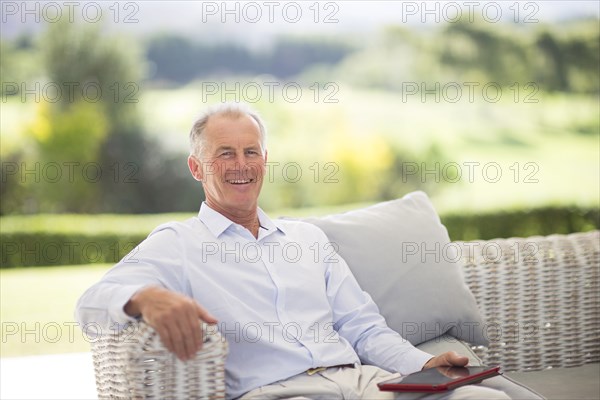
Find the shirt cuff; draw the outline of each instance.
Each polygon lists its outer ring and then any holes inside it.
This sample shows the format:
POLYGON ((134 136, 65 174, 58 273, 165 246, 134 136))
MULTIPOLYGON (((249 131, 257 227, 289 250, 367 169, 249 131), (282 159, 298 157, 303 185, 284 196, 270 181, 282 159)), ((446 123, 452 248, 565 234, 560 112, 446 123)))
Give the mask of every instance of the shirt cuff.
POLYGON ((126 285, 121 287, 113 293, 112 299, 108 308, 109 315, 112 320, 120 325, 136 321, 140 318, 138 317, 129 316, 124 310, 125 306, 135 293, 148 286, 147 284, 142 284, 138 285, 126 285))
POLYGON ((402 368, 398 371, 403 375, 407 375, 416 372, 421 371, 427 361, 434 357, 434 356, 421 350, 417 348, 413 348, 403 359, 403 363, 402 368))

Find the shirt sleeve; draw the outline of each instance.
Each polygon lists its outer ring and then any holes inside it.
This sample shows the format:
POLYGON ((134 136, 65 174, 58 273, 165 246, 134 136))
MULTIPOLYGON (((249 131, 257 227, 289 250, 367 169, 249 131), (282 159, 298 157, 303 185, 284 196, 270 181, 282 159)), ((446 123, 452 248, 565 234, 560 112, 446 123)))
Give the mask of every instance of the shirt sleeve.
MULTIPOLYGON (((369 295, 362 290, 346 263, 338 253, 326 266, 326 275, 327 295, 332 308, 334 327, 339 334, 350 342, 363 363, 377 366, 388 371, 400 373, 406 375, 421 370, 424 364, 434 356, 416 348, 399 334, 388 327, 377 306, 369 295)), ((408 306, 399 304, 399 307, 408 306)))
POLYGON ((144 287, 154 285, 182 293, 186 293, 185 276, 185 254, 182 250, 177 231, 171 227, 164 225, 155 229, 149 236, 103 276, 101 280, 86 290, 77 302, 75 316, 82 329, 88 324, 92 324, 102 329, 119 329, 125 324, 136 319, 125 313, 124 306, 135 293, 144 287))

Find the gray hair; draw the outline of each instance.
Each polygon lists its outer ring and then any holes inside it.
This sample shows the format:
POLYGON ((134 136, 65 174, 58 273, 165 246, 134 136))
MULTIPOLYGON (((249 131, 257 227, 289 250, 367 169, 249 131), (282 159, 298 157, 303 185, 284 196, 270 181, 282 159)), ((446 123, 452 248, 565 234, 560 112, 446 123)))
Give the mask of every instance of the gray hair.
POLYGON ((205 141, 203 133, 211 116, 222 115, 235 118, 245 115, 249 116, 257 122, 260 132, 260 138, 261 150, 265 153, 266 131, 265 124, 257 112, 252 109, 245 103, 226 102, 214 105, 206 109, 197 119, 193 125, 189 135, 191 154, 201 158, 203 149, 205 145, 205 141))

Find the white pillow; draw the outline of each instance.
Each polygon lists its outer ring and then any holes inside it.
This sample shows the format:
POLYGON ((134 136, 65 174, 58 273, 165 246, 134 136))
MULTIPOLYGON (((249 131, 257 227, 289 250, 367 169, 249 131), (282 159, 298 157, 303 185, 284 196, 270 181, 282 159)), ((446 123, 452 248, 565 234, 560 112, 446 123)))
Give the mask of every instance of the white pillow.
POLYGON ((321 228, 332 242, 338 246, 338 252, 348 264, 362 288, 371 295, 390 327, 399 333, 414 345, 433 339, 446 333, 475 345, 488 345, 483 333, 483 322, 474 297, 464 281, 458 247, 451 243, 446 229, 442 224, 433 206, 425 193, 419 191, 408 194, 403 198, 340 214, 316 218, 301 219, 321 228))

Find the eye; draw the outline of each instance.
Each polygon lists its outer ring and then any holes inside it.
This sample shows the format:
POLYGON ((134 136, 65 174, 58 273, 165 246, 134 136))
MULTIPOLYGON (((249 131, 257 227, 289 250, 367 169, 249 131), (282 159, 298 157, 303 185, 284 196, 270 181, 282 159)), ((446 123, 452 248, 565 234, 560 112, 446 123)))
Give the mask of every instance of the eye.
POLYGON ((247 149, 246 154, 251 155, 253 155, 254 156, 259 154, 259 152, 255 150, 248 150, 247 149))
POLYGON ((229 157, 233 155, 233 152, 231 151, 224 151, 220 153, 220 156, 223 157, 229 157))

